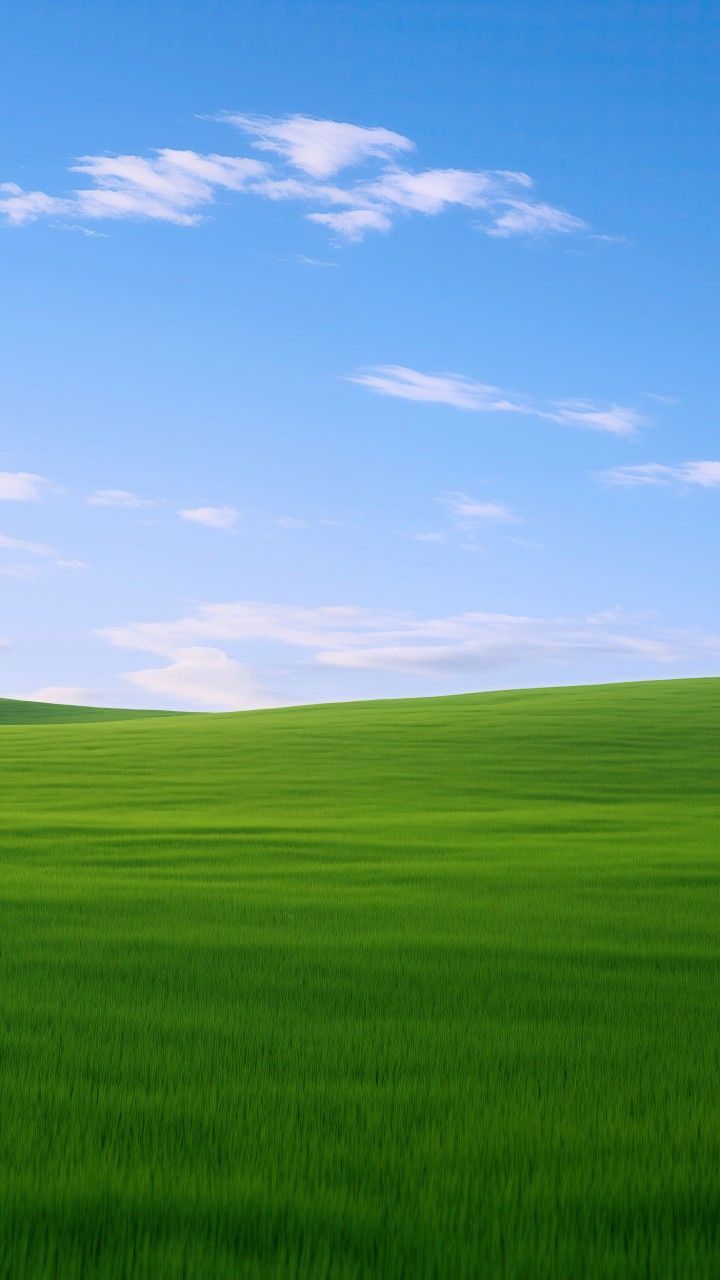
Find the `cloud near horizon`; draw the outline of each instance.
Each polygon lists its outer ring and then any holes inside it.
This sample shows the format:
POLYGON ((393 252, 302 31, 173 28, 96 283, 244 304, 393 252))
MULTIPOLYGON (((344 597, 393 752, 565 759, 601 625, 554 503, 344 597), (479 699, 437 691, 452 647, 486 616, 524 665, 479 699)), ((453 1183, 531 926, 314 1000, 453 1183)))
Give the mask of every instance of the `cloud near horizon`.
POLYGON ((262 692, 254 677, 251 668, 232 659, 222 649, 206 646, 186 646, 174 651, 169 666, 125 673, 125 680, 146 691, 166 697, 201 703, 205 707, 221 709, 250 709, 272 705, 272 700, 262 692))
POLYGON ((446 405, 461 410, 480 413, 512 413, 535 417, 565 425, 577 426, 627 437, 633 435, 639 427, 647 423, 647 418, 628 406, 613 404, 604 406, 587 400, 568 400, 538 401, 454 373, 428 374, 401 365, 376 365, 346 376, 346 380, 383 395, 423 403, 446 405))
POLYGON ((23 701, 44 702, 67 705, 90 705, 93 695, 93 690, 83 686, 42 686, 30 692, 12 695, 17 699, 23 701))
POLYGON ((11 181, 0 183, 0 214, 10 226, 22 226, 48 218, 72 225, 125 218, 161 221, 187 227, 198 225, 222 193, 243 193, 273 201, 293 201, 309 207, 303 218, 327 228, 340 241, 357 242, 369 232, 388 232, 398 217, 413 214, 436 216, 452 208, 465 208, 481 218, 473 225, 494 239, 592 232, 586 220, 533 197, 534 180, 522 171, 444 168, 411 170, 400 166, 399 158, 415 150, 414 141, 389 129, 297 115, 269 117, 227 112, 205 120, 232 126, 247 136, 253 149, 272 156, 272 160, 163 147, 146 154, 82 155, 68 170, 89 179, 89 185, 77 186, 59 195, 24 188, 11 181), (352 176, 344 186, 326 182, 340 172, 372 164, 376 170, 371 177, 352 176))
POLYGON ((445 678, 472 671, 477 677, 529 662, 546 662, 556 673, 569 660, 585 656, 638 661, 664 666, 720 656, 720 637, 690 630, 672 630, 612 611, 577 620, 472 612, 435 618, 349 606, 310 608, 250 602, 201 605, 194 614, 166 622, 137 623, 101 629, 97 634, 115 647, 149 653, 166 660, 167 665, 124 673, 125 680, 164 697, 230 710, 301 701, 292 691, 283 698, 267 690, 268 664, 234 659, 220 644, 282 646, 284 672, 308 666, 387 672, 413 676, 445 678))

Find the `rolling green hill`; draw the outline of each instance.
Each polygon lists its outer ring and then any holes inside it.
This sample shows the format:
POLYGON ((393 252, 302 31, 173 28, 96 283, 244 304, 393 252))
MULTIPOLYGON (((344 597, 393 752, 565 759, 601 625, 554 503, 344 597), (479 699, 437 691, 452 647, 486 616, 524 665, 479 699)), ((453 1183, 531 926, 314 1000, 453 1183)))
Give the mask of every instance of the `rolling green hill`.
POLYGON ((0 698, 0 725, 11 724, 54 724, 131 719, 182 714, 177 712, 161 711, 140 711, 125 709, 80 706, 0 698))
POLYGON ((0 727, 0 1276, 74 1278, 385 1280, 716 1280, 720 1260, 720 680, 695 680, 301 708, 231 715, 76 717, 63 708, 0 727))

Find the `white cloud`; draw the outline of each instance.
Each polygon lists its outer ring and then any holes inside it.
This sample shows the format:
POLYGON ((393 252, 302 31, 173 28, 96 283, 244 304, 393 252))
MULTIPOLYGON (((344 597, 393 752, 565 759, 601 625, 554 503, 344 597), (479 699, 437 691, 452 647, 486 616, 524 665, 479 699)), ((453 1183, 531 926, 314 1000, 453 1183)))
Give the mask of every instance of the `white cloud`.
POLYGON ((371 611, 352 606, 303 607, 249 602, 201 605, 196 614, 169 622, 132 624, 104 629, 99 633, 116 646, 168 655, 180 647, 208 641, 225 640, 241 641, 274 640, 291 646, 318 647, 328 642, 343 643, 372 625, 381 629, 393 626, 398 616, 392 612, 371 611))
POLYGON ((87 705, 92 698, 93 694, 91 690, 81 686, 43 686, 29 693, 13 695, 18 699, 31 701, 72 705, 87 705))
POLYGON ((553 403, 550 411, 535 410, 536 415, 555 421, 589 428, 627 437, 634 435, 636 429, 648 422, 645 417, 631 408, 614 404, 604 408, 587 401, 558 401, 553 403))
POLYGON ((526 174, 501 171, 438 170, 418 171, 386 170, 376 181, 355 183, 346 189, 298 182, 266 180, 253 186, 253 190, 274 199, 310 199, 334 206, 351 205, 348 210, 330 213, 313 212, 306 215, 308 220, 327 226, 341 238, 357 242, 369 231, 388 232, 396 216, 415 214, 438 216, 454 206, 485 211, 487 221, 476 224, 480 230, 500 238, 507 238, 513 235, 538 236, 549 232, 566 233, 591 230, 584 221, 550 205, 516 200, 516 186, 532 186, 532 181, 526 174))
POLYGON ((103 155, 82 157, 69 171, 88 175, 93 181, 93 187, 76 189, 61 200, 14 188, 9 194, 0 187, 0 213, 15 225, 33 221, 45 214, 62 215, 92 219, 112 219, 128 217, 160 220, 187 226, 195 225, 201 219, 203 208, 212 202, 218 189, 240 191, 265 172, 266 166, 257 160, 164 148, 155 152, 152 158, 133 155, 103 155))
POLYGON ((380 365, 348 377, 348 381, 353 382, 385 395, 421 402, 445 404, 461 409, 486 412, 517 409, 516 405, 508 401, 496 387, 453 374, 429 375, 403 366, 393 365, 380 365))
POLYGON ((564 234, 589 230, 588 225, 585 221, 563 210, 541 202, 537 203, 513 199, 505 197, 497 206, 495 216, 491 225, 484 228, 487 234, 499 238, 507 238, 517 235, 536 236, 548 233, 564 234))
POLYGON ((252 146, 276 158, 275 164, 247 157, 161 147, 147 155, 113 154, 82 156, 69 171, 90 178, 90 185, 76 187, 60 196, 24 189, 13 183, 0 184, 0 215, 15 226, 51 217, 79 231, 86 221, 127 218, 159 220, 189 227, 198 224, 221 191, 248 193, 262 199, 302 202, 311 206, 305 217, 351 243, 371 232, 388 232, 395 218, 415 214, 434 217, 456 207, 483 213, 480 229, 496 237, 578 233, 593 234, 584 220, 532 197, 533 180, 526 174, 507 170, 440 168, 414 171, 400 167, 398 158, 415 148, 410 139, 388 129, 298 115, 275 118, 229 113, 218 118, 249 135, 252 146), (369 177, 351 177, 344 186, 326 181, 341 170, 372 162, 375 170, 369 177))
POLYGON ((232 659, 222 649, 206 646, 190 646, 173 651, 173 660, 168 666, 125 673, 124 678, 131 683, 149 692, 158 694, 175 702, 179 700, 199 703, 206 708, 224 710, 239 710, 271 705, 272 700, 262 692, 249 667, 232 659))
POLYGON ((87 562, 77 558, 60 558, 55 561, 56 567, 79 572, 86 570, 89 566, 87 562))
POLYGON ((335 268, 339 265, 337 261, 329 261, 314 258, 304 254, 294 254, 294 260, 301 265, 318 268, 335 268))
POLYGON ((682 469, 682 478, 685 483, 706 487, 715 487, 720 486, 720 461, 696 461, 683 464, 682 469))
POLYGON ((138 509, 154 505, 153 500, 142 498, 130 491, 124 490, 108 489, 106 490, 98 490, 89 495, 86 501, 88 506, 99 507, 112 507, 138 509))
POLYGON ((5 217, 9 225, 16 226, 35 221, 42 217, 71 215, 74 207, 72 199, 52 196, 43 192, 26 190, 14 183, 0 183, 0 215, 5 217))
POLYGON ((447 492, 440 497, 453 521, 462 527, 486 522, 491 523, 520 523, 520 518, 504 503, 476 499, 462 492, 447 492))
POLYGON ((132 156, 86 156, 71 169, 89 176, 95 181, 96 187, 74 192, 79 212, 92 218, 137 216, 164 220, 191 226, 199 220, 203 206, 213 201, 217 188, 240 191, 264 171, 265 166, 254 160, 218 155, 203 155, 193 152, 165 148, 158 151, 155 159, 132 156))
POLYGON ((293 166, 316 178, 326 178, 344 168, 357 165, 371 158, 386 160, 392 159, 396 153, 414 150, 414 144, 406 137, 384 128, 358 126, 353 124, 298 115, 281 118, 227 113, 219 118, 235 126, 254 139, 252 145, 260 150, 273 152, 281 156, 293 166))
POLYGON ((485 170, 439 169, 413 172, 408 170, 388 170, 378 180, 365 184, 357 189, 372 203, 383 207, 435 216, 454 206, 487 211, 487 221, 479 224, 479 229, 496 238, 508 238, 515 235, 536 236, 552 232, 563 234, 590 230, 585 221, 549 204, 517 197, 518 189, 528 190, 534 186, 532 177, 522 172, 485 170))
MULTIPOLYGON (((536 236, 550 232, 561 233, 590 231, 583 220, 549 204, 518 198, 518 191, 531 189, 534 181, 526 173, 502 170, 437 169, 414 171, 392 166, 382 170, 378 178, 353 182, 346 188, 291 178, 266 178, 253 185, 253 190, 272 199, 306 199, 332 205, 350 206, 346 211, 333 213, 311 212, 307 219, 327 226, 343 239, 358 240, 369 230, 388 231, 395 215, 416 213, 435 217, 453 206, 486 212, 486 222, 479 227, 489 234, 506 238, 512 235, 536 236)), ((355 127, 326 122, 314 122, 343 129, 355 127)), ((336 170, 327 168, 314 176, 327 177, 336 170)))
POLYGON ((516 525, 524 523, 522 518, 505 503, 492 500, 477 498, 460 491, 445 491, 439 495, 438 501, 446 513, 447 523, 446 529, 408 532, 400 535, 418 542, 429 544, 454 543, 464 551, 477 551, 481 548, 480 533, 493 525, 516 525))
POLYGON ((333 231, 343 239, 352 242, 360 241, 368 230, 389 231, 392 225, 389 217, 382 210, 374 209, 357 209, 334 213, 311 213, 306 215, 307 220, 326 226, 333 231))
POLYGON ((423 640, 383 645, 366 644, 323 650, 317 654, 317 662, 330 666, 411 674, 466 672, 482 673, 531 662, 547 662, 555 666, 569 660, 585 657, 633 658, 663 664, 678 663, 697 652, 720 657, 720 637, 699 637, 660 631, 656 634, 638 634, 627 627, 599 625, 590 619, 578 621, 484 614, 479 613, 438 620, 427 626, 429 643, 423 640))
POLYGON ((630 407, 615 405, 604 407, 585 401, 537 401, 455 374, 426 374, 404 366, 392 365, 379 365, 351 376, 347 380, 381 394, 417 402, 441 404, 464 410, 483 413, 496 412, 518 413, 564 424, 576 425, 629 437, 646 419, 630 407))
MULTIPOLYGON (((547 204, 517 199, 516 189, 532 187, 532 180, 527 174, 504 171, 480 171, 449 169, 414 171, 395 168, 387 170, 375 181, 357 183, 345 190, 334 188, 317 188, 316 198, 331 204, 354 204, 358 207, 346 213, 312 213, 306 216, 311 220, 326 225, 342 237, 357 241, 369 230, 389 231, 393 216, 415 214, 438 216, 454 206, 485 212, 485 222, 476 224, 479 229, 496 238, 508 238, 515 235, 538 236, 552 232, 560 234, 590 232, 590 227, 583 220, 547 204)), ((311 189, 303 192, 306 198, 313 196, 311 189)))
POLYGON ((60 222, 53 225, 64 231, 68 232, 81 234, 83 237, 91 239, 108 239, 108 233, 99 231, 95 228, 91 228, 78 224, 66 223, 60 222))
POLYGON ((600 473, 599 478, 608 486, 621 488, 659 486, 668 486, 712 488, 720 486, 720 461, 689 461, 675 466, 653 463, 623 466, 600 473))
POLYGON ((415 172, 397 169, 386 172, 379 180, 365 185, 363 189, 368 198, 384 205, 394 205, 401 209, 431 215, 441 214, 448 206, 459 205, 474 208, 485 208, 492 200, 505 192, 508 187, 531 185, 532 180, 526 174, 504 172, 439 169, 415 172))
POLYGON ((42 476, 33 473, 19 472, 4 472, 0 473, 0 500, 17 501, 37 501, 42 497, 43 491, 48 487, 48 481, 42 476))
POLYGON ((178 512, 180 518, 186 521, 200 524, 209 527, 231 532, 236 532, 239 513, 236 509, 226 506, 218 507, 208 506, 195 508, 183 509, 178 512))
POLYGON ((346 521, 329 518, 320 518, 311 520, 292 516, 271 516, 268 521, 272 526, 287 530, 303 530, 313 528, 342 528, 346 526, 346 521))
POLYGON ((153 653, 170 659, 170 666, 126 674, 126 678, 146 689, 177 699, 188 698, 214 705, 266 705, 270 702, 245 662, 239 663, 216 645, 234 643, 265 652, 271 642, 287 648, 283 672, 297 675, 302 688, 309 666, 363 670, 445 678, 461 673, 485 674, 524 664, 543 664, 556 672, 568 663, 583 660, 651 663, 665 670, 693 661, 717 661, 720 656, 720 637, 696 631, 666 629, 649 619, 609 611, 577 620, 475 612, 433 617, 351 607, 306 607, 248 602, 201 605, 195 614, 167 622, 137 623, 103 630, 99 634, 117 647, 153 653))

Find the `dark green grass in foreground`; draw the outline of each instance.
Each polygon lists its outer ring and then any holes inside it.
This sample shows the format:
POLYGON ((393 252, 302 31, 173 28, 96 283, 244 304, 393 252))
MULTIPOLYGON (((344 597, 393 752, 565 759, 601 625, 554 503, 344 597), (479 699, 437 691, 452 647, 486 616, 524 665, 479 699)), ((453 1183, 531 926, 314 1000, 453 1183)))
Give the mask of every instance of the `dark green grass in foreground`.
POLYGON ((2 834, 0 838, 0 1276, 9 1277, 237 1278, 519 1280, 714 1280, 720 1273, 720 681, 700 680, 298 709, 236 715, 9 726, 0 730, 2 834))

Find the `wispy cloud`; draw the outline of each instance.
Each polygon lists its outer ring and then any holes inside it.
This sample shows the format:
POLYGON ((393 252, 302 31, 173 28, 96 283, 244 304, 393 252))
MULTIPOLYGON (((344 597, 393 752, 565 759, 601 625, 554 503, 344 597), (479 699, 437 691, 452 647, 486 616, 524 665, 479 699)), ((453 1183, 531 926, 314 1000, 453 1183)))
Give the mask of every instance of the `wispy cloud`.
MULTIPOLYGON (((518 235, 523 236, 537 236, 549 233, 564 234, 589 230, 588 224, 584 220, 546 203, 512 199, 505 197, 500 204, 490 225, 484 227, 486 234, 498 238, 507 238, 518 235)), ((607 239, 617 240, 617 238, 601 237, 607 239)))
POLYGON ((0 550, 16 551, 42 558, 51 558, 59 554, 55 548, 46 544, 16 538, 12 536, 0 534, 0 550))
POLYGON ((363 239, 366 232, 370 230, 385 232, 391 230, 392 224, 390 217, 383 210, 367 208, 330 213, 315 212, 307 215, 308 220, 324 226, 336 233, 342 239, 349 242, 357 242, 363 239))
POLYGON ((509 238, 513 236, 538 237, 549 234, 590 233, 590 227, 584 220, 548 204, 526 199, 518 199, 517 191, 533 188, 533 181, 527 174, 508 171, 441 169, 413 171, 394 168, 386 171, 375 181, 358 183, 339 192, 337 188, 317 194, 330 204, 352 204, 354 208, 342 213, 310 213, 306 217, 329 227, 341 239, 361 239, 368 230, 389 231, 396 217, 414 214, 435 217, 453 208, 464 208, 484 215, 474 224, 477 229, 494 238, 509 238))
POLYGON ((216 507, 212 506, 181 509, 178 513, 182 520, 229 532, 236 532, 239 516, 239 512, 234 508, 227 506, 216 507))
POLYGON ((348 123, 319 119, 297 114, 282 118, 228 113, 224 113, 218 118, 236 127, 253 139, 252 145, 261 150, 278 154, 292 166, 316 178, 327 178, 344 168, 356 166, 370 159, 390 160, 399 152, 407 152, 414 149, 414 144, 406 137, 382 127, 363 127, 348 123))
POLYGON ((258 160, 162 148, 149 157, 134 155, 102 155, 82 157, 69 171, 90 176, 93 186, 77 188, 61 198, 51 197, 39 192, 27 192, 12 184, 0 185, 0 212, 11 225, 21 225, 47 215, 91 219, 138 218, 165 221, 186 226, 196 225, 200 221, 204 207, 213 202, 218 190, 242 191, 267 168, 258 160))
POLYGON ((416 172, 396 169, 388 171, 378 180, 364 185, 363 190, 367 197, 381 204, 433 216, 445 212, 450 206, 462 206, 473 209, 485 208, 495 200, 506 198, 508 190, 517 187, 527 189, 532 186, 532 179, 525 173, 509 171, 471 171, 459 169, 435 169, 416 172))
POLYGON ((85 570, 89 567, 87 562, 79 558, 61 557, 54 561, 57 567, 75 572, 80 572, 85 570))
POLYGON ((32 557, 35 563, 14 560, 5 561, 0 564, 0 572, 3 576, 29 580, 36 578, 45 567, 53 567, 65 570, 80 571, 87 568, 87 564, 81 560, 66 557, 54 547, 47 544, 14 537, 10 535, 0 534, 0 551, 4 551, 32 557))
POLYGON ((425 403, 445 404, 460 409, 483 412, 502 411, 518 411, 519 406, 508 399, 498 388, 455 374, 426 374, 400 365, 378 365, 348 376, 347 380, 384 395, 425 403))
POLYGON ((528 174, 510 170, 406 169, 398 161, 416 148, 410 139, 389 129, 299 115, 268 117, 228 112, 214 118, 237 128, 250 139, 250 145, 274 160, 160 147, 147 155, 107 154, 82 156, 69 170, 90 180, 59 195, 25 189, 12 182, 0 184, 0 216, 16 227, 46 218, 79 229, 98 220, 147 219, 192 227, 200 222, 221 193, 246 193, 262 199, 300 203, 305 218, 328 229, 339 241, 356 242, 370 232, 388 232, 398 218, 412 215, 436 216, 457 207, 479 214, 478 228, 496 238, 577 233, 593 235, 585 220, 534 197, 534 182, 528 174), (375 168, 370 174, 344 173, 370 164, 375 168), (342 184, 327 182, 343 171, 342 184))
POLYGON ((604 406, 582 400, 575 401, 564 400, 552 402, 551 408, 543 410, 537 407, 534 411, 536 416, 543 417, 556 422, 579 426, 627 437, 633 436, 639 427, 647 424, 647 418, 630 407, 614 404, 604 406))
POLYGON ((599 479, 608 486, 622 488, 670 486, 685 488, 693 487, 710 488, 720 487, 720 461, 705 461, 686 461, 675 466, 655 463, 622 466, 599 473, 599 479))
POLYGON ((661 404, 670 406, 678 403, 678 398, 664 394, 649 392, 643 392, 642 394, 648 399, 661 404))
POLYGON ((153 500, 140 497, 132 491, 116 489, 95 490, 86 500, 87 505, 94 507, 108 507, 134 509, 140 509, 155 505, 153 500))
POLYGON ((351 606, 330 606, 308 607, 240 601, 229 603, 201 605, 195 614, 167 622, 133 623, 118 627, 105 628, 99 633, 116 646, 167 655, 184 646, 221 640, 245 641, 274 640, 292 646, 317 648, 331 639, 341 644, 372 626, 382 629, 392 627, 398 615, 390 611, 373 611, 351 606))
POLYGON ((457 409, 482 413, 506 412, 535 417, 563 424, 574 425, 607 432, 620 436, 630 436, 646 421, 645 417, 630 407, 613 404, 605 406, 584 400, 566 400, 540 401, 453 373, 426 374, 408 367, 396 365, 378 365, 350 376, 346 379, 383 395, 417 402, 447 405, 457 409))
POLYGON ((504 503, 474 498, 462 492, 445 492, 440 499, 453 522, 460 527, 475 527, 479 524, 488 523, 508 523, 515 524, 520 522, 520 517, 504 503))
POLYGON ((641 632, 619 620, 614 624, 599 624, 591 620, 546 619, 530 617, 470 613, 453 617, 416 623, 408 635, 401 634, 390 643, 374 643, 369 636, 363 637, 363 643, 333 647, 319 652, 316 660, 323 665, 411 674, 464 672, 480 674, 531 662, 548 662, 552 667, 584 657, 632 658, 662 664, 677 663, 698 652, 720 656, 720 638, 676 633, 659 630, 654 633, 641 632))
POLYGON ((134 623, 105 629, 98 633, 116 647, 155 654, 169 661, 167 666, 126 673, 127 680, 168 697, 193 700, 209 705, 268 705, 278 700, 264 693, 263 669, 246 660, 269 644, 284 646, 283 671, 307 673, 308 662, 320 668, 341 668, 443 678, 465 673, 479 678, 506 668, 539 663, 557 673, 568 663, 590 658, 647 663, 665 670, 704 660, 716 662, 720 654, 720 637, 702 632, 662 628, 651 620, 608 611, 578 620, 475 612, 433 617, 351 607, 306 607, 248 602, 203 605, 193 614, 167 622, 134 623), (239 662, 219 644, 245 646, 244 661, 239 662))
POLYGON ((202 155, 192 151, 166 149, 157 152, 154 160, 134 156, 87 156, 74 166, 72 171, 89 175, 96 188, 75 192, 81 209, 89 217, 122 217, 138 213, 145 218, 156 218, 191 226, 198 220, 200 208, 212 201, 218 189, 241 191, 265 169, 259 161, 214 154, 202 155))
POLYGON ((330 261, 317 259, 301 253, 294 256, 294 260, 301 265, 318 268, 335 268, 339 265, 337 261, 330 261))
POLYGON ((514 525, 523 523, 522 518, 505 503, 493 500, 477 498, 460 491, 446 491, 440 494, 438 501, 444 512, 446 524, 444 528, 407 532, 401 535, 417 542, 429 544, 442 544, 453 543, 459 545, 462 550, 476 551, 480 549, 479 535, 492 526, 514 525))
POLYGON ((38 501, 50 485, 45 477, 33 473, 0 471, 0 500, 9 501, 38 501))
MULTIPOLYGON (((517 171, 448 169, 412 170, 389 168, 377 179, 356 184, 351 190, 358 208, 355 215, 375 213, 378 222, 368 221, 365 229, 388 230, 393 216, 415 214, 431 217, 440 215, 453 208, 463 208, 482 213, 484 220, 474 224, 486 234, 500 238, 589 231, 586 221, 548 204, 535 201, 530 196, 519 198, 518 191, 530 192, 534 184, 530 175, 517 171)), ((348 232, 325 217, 327 224, 342 235, 348 232)), ((309 215, 316 221, 319 215, 309 215)))
POLYGON ((13 182, 0 183, 0 214, 10 226, 17 226, 36 221, 44 217, 71 216, 76 207, 71 197, 56 197, 44 192, 27 190, 13 182))

